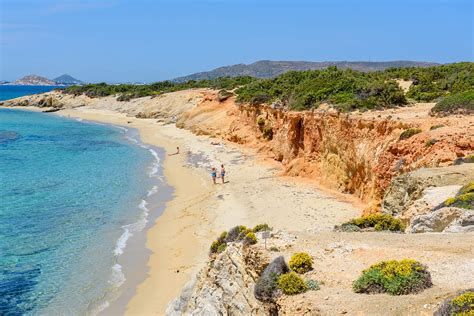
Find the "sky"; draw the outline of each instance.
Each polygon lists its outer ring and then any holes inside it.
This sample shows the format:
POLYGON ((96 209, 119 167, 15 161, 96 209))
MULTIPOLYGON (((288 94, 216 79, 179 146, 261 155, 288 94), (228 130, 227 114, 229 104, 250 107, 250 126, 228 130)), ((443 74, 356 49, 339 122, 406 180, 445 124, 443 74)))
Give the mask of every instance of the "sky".
POLYGON ((474 61, 473 37, 474 21, 473 0, 250 0, 7 0, 0 0, 0 80, 12 81, 28 74, 35 74, 51 78, 66 73, 86 82, 150 82, 169 79, 222 66, 240 63, 251 63, 259 60, 360 61, 414 60, 445 63, 461 61, 474 61))

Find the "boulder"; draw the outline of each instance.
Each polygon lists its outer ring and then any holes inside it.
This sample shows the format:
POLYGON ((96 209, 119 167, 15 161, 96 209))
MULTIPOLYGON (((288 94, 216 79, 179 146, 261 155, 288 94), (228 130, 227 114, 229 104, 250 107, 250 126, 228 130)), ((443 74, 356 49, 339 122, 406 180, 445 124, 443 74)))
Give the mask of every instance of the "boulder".
POLYGON ((412 217, 426 213, 449 197, 454 196, 456 191, 463 185, 474 181, 474 164, 463 164, 454 166, 431 168, 423 168, 395 177, 391 182, 385 193, 382 203, 382 212, 408 219, 412 217))
POLYGON ((437 232, 448 232, 452 233, 467 232, 474 232, 474 210, 463 209, 452 207, 444 207, 429 213, 413 217, 410 222, 410 226, 408 227, 407 232, 412 233, 437 232))

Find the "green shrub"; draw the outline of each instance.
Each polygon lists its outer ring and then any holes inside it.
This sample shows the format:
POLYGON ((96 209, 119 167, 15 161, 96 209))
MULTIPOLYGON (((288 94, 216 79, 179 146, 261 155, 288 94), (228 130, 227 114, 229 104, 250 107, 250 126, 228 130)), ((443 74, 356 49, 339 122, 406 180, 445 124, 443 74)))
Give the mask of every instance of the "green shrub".
POLYGON ((267 126, 265 128, 264 126, 263 133, 263 137, 268 140, 272 140, 273 138, 273 128, 268 126, 267 126))
POLYGON ((290 269, 298 273, 305 273, 311 270, 312 270, 312 268, 313 260, 311 256, 306 253, 301 252, 301 253, 294 253, 290 259, 289 264, 290 269))
POLYGON ((354 224, 350 223, 344 223, 341 225, 336 225, 335 227, 335 231, 348 232, 360 232, 361 230, 362 229, 358 226, 354 224))
POLYGON ((366 293, 370 294, 381 293, 387 293, 393 295, 402 295, 416 293, 432 286, 431 277, 425 266, 414 260, 408 259, 404 259, 400 261, 393 260, 391 261, 383 261, 370 267, 362 272, 362 274, 353 284, 353 290, 357 293, 366 293))
POLYGON ((306 284, 296 273, 292 272, 281 275, 280 277, 279 277, 277 282, 278 284, 278 288, 282 290, 284 294, 288 295, 292 295, 299 294, 304 292, 308 289, 306 284))
POLYGON ((256 225, 253 229, 253 232, 267 231, 271 231, 272 229, 268 224, 264 223, 265 224, 260 224, 256 225))
POLYGON ((221 253, 226 249, 227 245, 226 243, 223 243, 219 245, 216 252, 219 253, 221 253))
POLYGON ((436 143, 437 143, 437 140, 435 139, 430 139, 425 142, 425 147, 430 147, 436 143))
POLYGON ((465 91, 461 93, 453 94, 445 97, 440 101, 432 108, 431 112, 436 113, 454 113, 459 111, 469 113, 474 113, 474 90, 468 90, 470 91, 465 91))
POLYGON ((246 226, 240 225, 241 226, 236 226, 229 230, 229 231, 226 236, 225 241, 228 242, 232 242, 241 240, 245 237, 246 233, 243 232, 246 232, 248 230, 246 226))
POLYGON ((474 192, 469 192, 471 193, 466 193, 450 198, 449 198, 444 202, 444 206, 454 207, 466 209, 474 209, 474 192))
POLYGON ((274 246, 273 246, 269 248, 270 251, 277 252, 279 251, 278 247, 274 246))
POLYGON ((421 133, 422 131, 421 129, 417 128, 409 128, 401 133, 399 137, 400 140, 404 140, 409 138, 416 134, 421 133))
POLYGON ((436 124, 438 125, 434 125, 430 127, 430 130, 435 130, 446 126, 442 124, 436 124))
POLYGON ((226 246, 226 242, 225 240, 227 236, 228 233, 225 231, 223 232, 222 232, 218 239, 214 241, 211 245, 210 250, 211 253, 219 253, 225 250, 226 246))
POLYGON ((245 236, 243 240, 245 245, 252 245, 257 243, 257 239, 256 234, 250 231, 245 236))
POLYGON ((458 195, 462 195, 468 193, 474 193, 474 182, 469 182, 471 183, 468 183, 462 187, 460 189, 457 194, 458 195))
POLYGON ((474 163, 474 154, 469 154, 471 155, 467 155, 463 160, 464 162, 469 163, 474 163))
POLYGON ((377 231, 399 231, 403 232, 405 229, 405 225, 399 220, 388 214, 383 214, 377 213, 379 214, 374 214, 368 215, 353 219, 350 221, 340 226, 347 225, 354 225, 362 229, 373 228, 377 231))
POLYGON ((305 282, 308 289, 309 290, 316 291, 320 289, 319 282, 315 280, 310 279, 305 282))

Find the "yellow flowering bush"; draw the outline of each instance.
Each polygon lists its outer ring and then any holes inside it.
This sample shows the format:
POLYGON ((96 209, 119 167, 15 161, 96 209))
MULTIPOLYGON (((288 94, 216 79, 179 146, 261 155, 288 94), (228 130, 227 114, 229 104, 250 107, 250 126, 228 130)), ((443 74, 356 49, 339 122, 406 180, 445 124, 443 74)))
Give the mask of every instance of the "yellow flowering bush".
POLYGON ((294 253, 290 259, 289 264, 290 269, 298 273, 305 273, 311 270, 312 270, 312 268, 313 260, 311 256, 306 253, 301 252, 301 253, 294 253))
POLYGON ((282 290, 284 294, 291 295, 293 295, 305 292, 308 289, 306 284, 303 279, 298 276, 295 272, 291 272, 289 273, 283 274, 279 277, 277 282, 278 288, 282 290))
POLYGON ((431 277, 425 266, 415 260, 409 259, 404 259, 400 261, 393 260, 387 261, 383 261, 370 267, 362 272, 362 274, 353 284, 353 290, 357 293, 387 293, 393 295, 400 295, 420 292, 422 290, 432 286, 431 277))

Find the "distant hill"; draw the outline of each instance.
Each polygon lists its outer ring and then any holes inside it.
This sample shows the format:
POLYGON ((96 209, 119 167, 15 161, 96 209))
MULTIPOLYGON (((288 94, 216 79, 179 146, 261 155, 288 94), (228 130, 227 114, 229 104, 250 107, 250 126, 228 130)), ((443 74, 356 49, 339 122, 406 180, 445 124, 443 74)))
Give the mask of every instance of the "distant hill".
POLYGON ((410 61, 365 62, 353 62, 345 61, 323 62, 291 61, 272 61, 264 60, 249 64, 239 64, 217 68, 210 71, 196 73, 186 76, 173 79, 177 82, 184 82, 190 80, 214 79, 220 77, 251 76, 261 78, 270 78, 291 70, 307 70, 322 69, 331 66, 336 66, 343 69, 348 68, 365 72, 382 70, 393 67, 426 67, 438 65, 437 63, 410 61))
POLYGON ((55 85, 57 84, 53 81, 48 79, 47 78, 36 75, 28 75, 11 83, 9 84, 14 85, 27 85, 46 86, 50 86, 55 85))
POLYGON ((69 75, 65 74, 53 79, 49 79, 41 76, 35 75, 28 75, 24 77, 13 82, 1 81, 0 80, 0 84, 11 85, 26 85, 45 86, 78 85, 83 84, 83 82, 69 75))
POLYGON ((53 79, 52 80, 57 83, 55 84, 64 85, 73 85, 82 84, 83 82, 67 74, 64 74, 60 76, 53 79))

